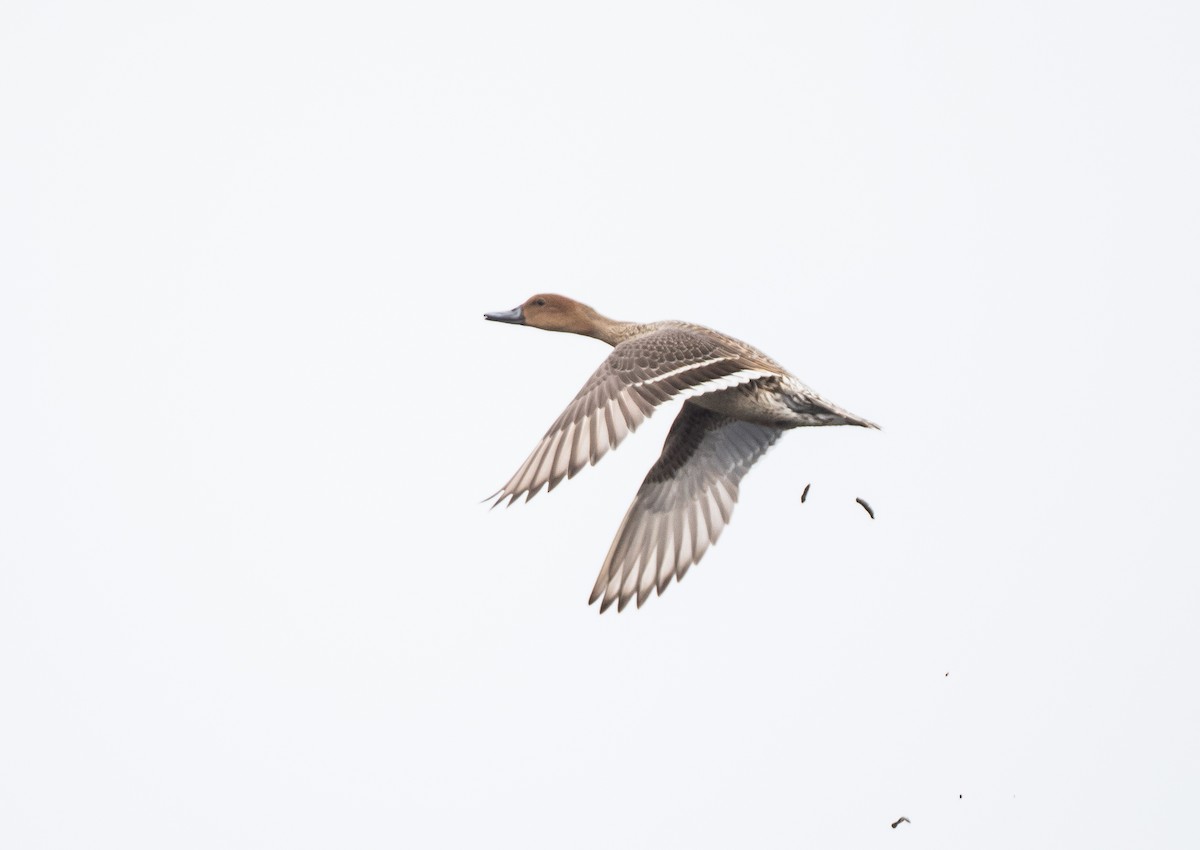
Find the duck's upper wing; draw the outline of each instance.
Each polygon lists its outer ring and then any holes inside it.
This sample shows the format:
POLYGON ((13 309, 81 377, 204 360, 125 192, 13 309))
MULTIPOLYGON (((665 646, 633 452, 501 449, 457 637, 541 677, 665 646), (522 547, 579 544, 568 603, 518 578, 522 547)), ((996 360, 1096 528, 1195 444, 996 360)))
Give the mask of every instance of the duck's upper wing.
POLYGON ((661 455, 645 479, 618 530, 588 602, 600 600, 602 613, 616 600, 621 611, 636 592, 639 608, 655 587, 660 595, 673 577, 681 579, 691 565, 698 562, 729 521, 743 476, 782 433, 782 429, 747 422, 710 411, 686 402, 670 429, 661 455))
POLYGON ((614 448, 664 402, 720 390, 781 372, 770 359, 753 357, 701 330, 679 325, 665 327, 638 336, 617 345, 542 438, 527 460, 496 495, 494 505, 508 498, 509 505, 524 493, 529 499, 548 484, 551 490, 564 478, 573 477, 583 466, 596 463, 609 449, 614 448))

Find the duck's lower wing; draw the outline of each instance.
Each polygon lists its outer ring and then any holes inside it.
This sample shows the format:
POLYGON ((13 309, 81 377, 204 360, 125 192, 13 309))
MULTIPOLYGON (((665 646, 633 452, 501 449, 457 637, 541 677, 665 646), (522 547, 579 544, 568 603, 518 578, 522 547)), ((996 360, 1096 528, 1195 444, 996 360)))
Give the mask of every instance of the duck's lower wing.
POLYGON ((592 592, 589 604, 601 599, 601 613, 616 600, 621 611, 636 593, 639 608, 654 588, 660 595, 673 578, 681 579, 691 565, 698 562, 729 521, 738 496, 739 483, 749 469, 781 435, 782 429, 747 422, 716 413, 687 401, 673 423, 660 456, 648 474, 620 526, 592 592))

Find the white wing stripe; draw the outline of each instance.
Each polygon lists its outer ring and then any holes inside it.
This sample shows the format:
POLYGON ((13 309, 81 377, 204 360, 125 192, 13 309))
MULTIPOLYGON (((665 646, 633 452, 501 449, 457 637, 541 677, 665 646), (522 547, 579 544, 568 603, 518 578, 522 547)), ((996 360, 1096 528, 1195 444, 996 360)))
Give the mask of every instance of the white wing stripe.
MULTIPOLYGON (((727 389, 753 380, 770 376, 774 373, 752 369, 743 369, 725 376, 714 378, 672 393, 669 397, 684 399, 723 389, 727 389)), ((633 384, 633 388, 648 388, 655 383, 686 371, 690 371, 698 366, 718 362, 723 358, 701 364, 690 365, 639 383, 633 384)))
POLYGON ((647 385, 656 383, 670 378, 677 375, 692 371, 701 369, 706 366, 721 362, 728 361, 730 358, 722 356, 699 362, 689 363, 670 371, 639 382, 635 385, 647 385))

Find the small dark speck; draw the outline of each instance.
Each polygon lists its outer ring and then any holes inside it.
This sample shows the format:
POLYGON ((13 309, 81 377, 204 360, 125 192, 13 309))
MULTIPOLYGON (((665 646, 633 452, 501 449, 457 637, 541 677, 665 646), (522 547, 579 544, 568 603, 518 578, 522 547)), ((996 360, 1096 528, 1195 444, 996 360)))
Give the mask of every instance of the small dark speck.
POLYGON ((805 503, 810 487, 811 487, 811 483, 805 485, 805 487, 803 491, 800 499, 801 503, 805 503))
POLYGON ((962 799, 963 797, 963 796, 961 793, 959 796, 959 799, 962 799))
POLYGON ((912 823, 907 817, 900 817, 899 819, 891 824, 891 826, 893 829, 897 828, 900 823, 912 823))
POLYGON ((872 509, 866 501, 860 498, 856 498, 856 502, 860 504, 866 511, 873 520, 875 517, 874 511, 872 509))
POLYGON ((949 673, 947 671, 945 674, 945 677, 948 677, 949 673))

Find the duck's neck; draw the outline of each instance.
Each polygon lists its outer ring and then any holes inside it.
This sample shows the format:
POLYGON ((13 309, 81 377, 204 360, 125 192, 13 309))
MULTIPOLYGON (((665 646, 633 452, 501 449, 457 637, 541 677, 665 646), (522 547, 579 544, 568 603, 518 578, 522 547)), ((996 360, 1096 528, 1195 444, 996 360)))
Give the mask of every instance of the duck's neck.
POLYGON ((615 346, 642 333, 644 327, 641 323, 612 320, 597 314, 586 334, 615 347, 615 346))

